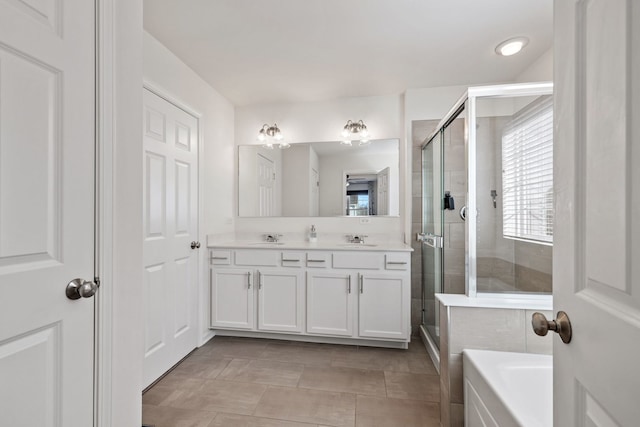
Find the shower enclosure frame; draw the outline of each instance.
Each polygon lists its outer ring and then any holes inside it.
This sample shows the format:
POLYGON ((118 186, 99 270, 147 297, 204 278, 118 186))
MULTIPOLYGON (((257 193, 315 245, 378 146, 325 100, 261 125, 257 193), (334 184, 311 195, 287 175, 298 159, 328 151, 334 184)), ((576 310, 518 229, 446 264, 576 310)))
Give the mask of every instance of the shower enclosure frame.
MULTIPOLYGON (((455 105, 458 106, 466 104, 465 127, 464 133, 465 141, 465 161, 467 172, 466 215, 465 224, 465 292, 468 297, 478 297, 477 282, 477 172, 477 98, 506 98, 530 96, 540 96, 553 94, 553 82, 540 82, 538 83, 523 83, 487 86, 470 87, 455 105)), ((549 299, 550 295, 542 294, 538 295, 532 294, 497 293, 481 292, 482 297, 509 298, 549 299)), ((446 123, 447 117, 441 122, 446 123)))
MULTIPOLYGON (((425 140, 421 147, 423 153, 426 146, 455 119, 464 115, 464 150, 466 174, 466 192, 465 197, 466 217, 464 222, 465 238, 465 295, 471 298, 524 299, 549 301, 553 298, 551 294, 498 293, 478 292, 477 287, 477 176, 477 100, 484 98, 500 98, 553 95, 553 82, 538 82, 536 83, 521 83, 485 86, 469 87, 465 92, 453 105, 439 122, 435 129, 425 140)), ((420 334, 431 358, 439 372, 439 346, 434 342, 434 338, 427 330, 423 317, 420 328, 420 334)), ((424 277, 422 281, 423 304, 424 306, 424 277)), ((442 253, 443 262, 447 261, 442 253)), ((440 173, 444 172, 441 167, 440 173)))

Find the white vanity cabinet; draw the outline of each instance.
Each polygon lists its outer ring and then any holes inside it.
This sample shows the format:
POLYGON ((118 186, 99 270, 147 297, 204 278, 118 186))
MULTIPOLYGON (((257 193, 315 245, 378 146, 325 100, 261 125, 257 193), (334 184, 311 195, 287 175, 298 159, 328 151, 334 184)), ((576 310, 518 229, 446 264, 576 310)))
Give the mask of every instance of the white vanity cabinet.
POLYGON ((359 323, 358 336, 363 337, 398 339, 408 339, 408 325, 406 320, 410 315, 409 308, 405 302, 410 297, 406 294, 411 290, 407 278, 396 275, 388 275, 361 273, 359 277, 358 311, 359 315, 359 323))
POLYGON ((253 270, 222 267, 223 268, 211 268, 211 326, 213 327, 251 330, 255 328, 254 311, 253 270))
POLYGON ((336 341, 348 339, 352 344, 363 340, 395 342, 405 347, 410 335, 410 251, 391 252, 358 250, 283 250, 275 248, 254 249, 234 248, 218 248, 210 250, 211 304, 211 328, 221 330, 251 331, 251 337, 261 333, 276 334, 298 334, 303 339, 336 341))
POLYGON ((302 332, 304 296, 304 288, 303 273, 299 271, 291 271, 283 269, 257 270, 258 296, 258 323, 257 328, 260 330, 278 332, 293 332, 298 333, 302 332))
POLYGON ((306 307, 307 333, 314 334, 353 337, 353 313, 354 309, 353 298, 355 291, 351 272, 337 272, 330 270, 321 271, 307 271, 307 302, 306 307))

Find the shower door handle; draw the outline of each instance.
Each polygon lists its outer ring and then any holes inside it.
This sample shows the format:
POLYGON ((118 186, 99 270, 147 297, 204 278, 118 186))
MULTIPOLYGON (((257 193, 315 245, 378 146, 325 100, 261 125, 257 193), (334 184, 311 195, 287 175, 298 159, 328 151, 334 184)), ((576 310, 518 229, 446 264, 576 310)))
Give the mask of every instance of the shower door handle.
POLYGON ((429 246, 436 249, 438 248, 442 248, 443 246, 443 240, 442 236, 440 236, 430 233, 425 233, 422 237, 422 242, 428 246, 429 246))
POLYGON ((464 206, 460 209, 459 213, 460 217, 463 221, 466 221, 466 213, 467 207, 465 206, 464 206))

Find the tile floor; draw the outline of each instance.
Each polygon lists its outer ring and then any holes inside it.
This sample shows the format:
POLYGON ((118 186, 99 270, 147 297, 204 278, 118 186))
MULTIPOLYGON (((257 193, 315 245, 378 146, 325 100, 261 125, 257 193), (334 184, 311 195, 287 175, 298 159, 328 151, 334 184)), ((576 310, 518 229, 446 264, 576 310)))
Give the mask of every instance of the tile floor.
POLYGON ((439 377, 419 338, 415 338, 408 350, 400 350, 242 338, 216 337, 197 350, 157 384, 143 395, 143 422, 158 427, 326 427, 330 426, 387 427, 439 426, 439 377))

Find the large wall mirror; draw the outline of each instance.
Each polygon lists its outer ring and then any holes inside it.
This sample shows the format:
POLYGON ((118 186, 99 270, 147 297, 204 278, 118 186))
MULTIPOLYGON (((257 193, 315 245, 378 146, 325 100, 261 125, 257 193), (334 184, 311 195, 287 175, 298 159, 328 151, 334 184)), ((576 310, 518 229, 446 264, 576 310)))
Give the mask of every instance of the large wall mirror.
POLYGON ((371 140, 363 146, 356 141, 350 146, 336 141, 293 144, 287 149, 268 149, 259 145, 244 145, 238 147, 238 169, 239 177, 238 211, 240 217, 324 217, 347 216, 399 216, 399 139, 371 140))

